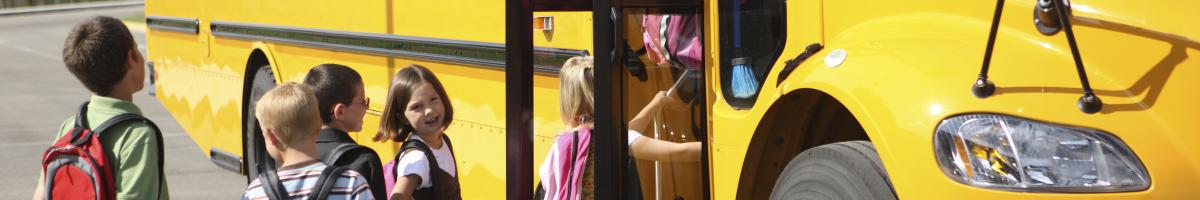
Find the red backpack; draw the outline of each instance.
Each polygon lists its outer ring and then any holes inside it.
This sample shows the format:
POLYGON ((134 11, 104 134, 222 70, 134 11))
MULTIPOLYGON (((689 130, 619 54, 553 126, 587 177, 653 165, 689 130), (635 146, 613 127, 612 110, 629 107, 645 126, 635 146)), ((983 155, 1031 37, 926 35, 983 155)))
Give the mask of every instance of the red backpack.
POLYGON ((99 137, 107 129, 116 125, 131 122, 138 122, 146 124, 153 128, 157 140, 159 156, 159 194, 161 199, 161 187, 164 180, 162 172, 163 165, 161 132, 153 122, 137 114, 129 113, 121 114, 106 121, 93 130, 88 129, 89 125, 86 119, 87 102, 84 102, 76 116, 74 127, 61 137, 44 153, 42 167, 44 175, 44 198, 49 199, 89 199, 102 200, 115 199, 115 188, 113 164, 106 155, 99 137))

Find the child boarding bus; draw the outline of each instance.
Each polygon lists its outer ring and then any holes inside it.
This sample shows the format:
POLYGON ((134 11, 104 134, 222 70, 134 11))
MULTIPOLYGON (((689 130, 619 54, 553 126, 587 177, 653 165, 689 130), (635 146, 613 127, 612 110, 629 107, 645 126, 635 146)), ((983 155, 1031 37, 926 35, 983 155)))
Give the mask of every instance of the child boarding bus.
POLYGON ((1193 122, 1200 111, 1194 85, 1200 85, 1200 62, 1192 58, 1200 54, 1200 30, 1188 20, 1199 16, 1200 3, 1175 1, 1126 2, 1075 0, 946 1, 768 0, 596 0, 578 10, 591 10, 596 18, 595 33, 597 131, 593 132, 597 148, 596 185, 598 199, 614 199, 634 188, 624 187, 629 174, 638 174, 644 199, 943 199, 962 198, 985 199, 1186 199, 1200 195, 1194 188, 1200 180, 1200 151, 1191 144, 1200 140, 1200 124, 1193 122), (698 171, 689 171, 687 163, 653 163, 650 167, 635 159, 636 170, 625 170, 624 159, 610 159, 625 143, 625 124, 658 90, 680 90, 682 103, 664 107, 646 137, 700 141, 705 147, 698 171), (684 58, 655 66, 640 49, 656 45, 675 51, 671 39, 689 36, 671 34, 677 24, 665 18, 699 16, 703 66, 695 70, 684 58), (703 98, 686 97, 697 88, 703 98), (613 115, 605 116, 604 108, 616 108, 613 115))

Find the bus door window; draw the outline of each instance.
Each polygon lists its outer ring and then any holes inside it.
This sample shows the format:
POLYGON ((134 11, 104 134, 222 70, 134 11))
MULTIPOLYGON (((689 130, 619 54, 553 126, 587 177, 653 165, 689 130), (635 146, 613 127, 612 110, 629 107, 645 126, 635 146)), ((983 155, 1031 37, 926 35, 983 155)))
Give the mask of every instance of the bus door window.
POLYGON ((707 170, 701 159, 703 142, 707 140, 706 95, 704 71, 704 49, 702 31, 703 18, 699 9, 692 7, 654 8, 626 8, 622 10, 622 22, 625 32, 622 36, 624 47, 616 47, 624 50, 624 65, 627 72, 623 88, 626 104, 625 112, 630 134, 640 134, 641 139, 629 143, 629 152, 637 172, 637 181, 643 199, 707 199, 707 170))
POLYGON ((763 84, 763 81, 783 49, 785 40, 784 11, 785 5, 783 0, 720 0, 717 4, 719 11, 719 41, 720 45, 719 70, 720 82, 722 90, 721 94, 729 104, 737 108, 747 108, 752 107, 763 84))

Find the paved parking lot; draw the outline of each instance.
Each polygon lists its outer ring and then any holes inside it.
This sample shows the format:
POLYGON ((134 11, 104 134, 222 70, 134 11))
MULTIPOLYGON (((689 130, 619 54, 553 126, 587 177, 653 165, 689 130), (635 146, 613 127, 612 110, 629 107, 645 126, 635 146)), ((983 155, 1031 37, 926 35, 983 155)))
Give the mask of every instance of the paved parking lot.
MULTIPOLYGON (((90 93, 72 76, 62 64, 61 51, 65 37, 72 26, 83 20, 96 15, 105 15, 117 17, 141 15, 142 6, 86 10, 0 17, 0 95, 0 153, 0 196, 4 199, 27 199, 36 186, 42 152, 52 143, 53 136, 63 120, 73 115, 78 105, 89 97, 90 93)), ((172 199, 238 199, 246 185, 242 176, 219 168, 212 164, 205 155, 157 100, 143 91, 133 97, 147 117, 155 121, 164 132, 167 176, 172 199)), ((132 33, 144 52, 145 30, 134 28, 132 33)))

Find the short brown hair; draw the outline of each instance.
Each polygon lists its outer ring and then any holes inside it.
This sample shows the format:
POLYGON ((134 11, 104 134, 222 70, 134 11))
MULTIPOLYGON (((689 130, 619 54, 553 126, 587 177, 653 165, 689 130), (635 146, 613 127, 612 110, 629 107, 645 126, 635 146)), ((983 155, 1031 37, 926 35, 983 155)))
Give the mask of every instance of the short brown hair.
POLYGON ((428 83, 436 92, 444 105, 443 128, 447 128, 453 120, 453 109, 446 92, 443 86, 437 77, 428 69, 419 65, 411 64, 398 71, 393 77, 381 118, 379 132, 373 140, 380 141, 388 139, 395 141, 401 141, 408 137, 413 131, 412 125, 407 123, 409 122, 403 112, 411 97, 413 92, 423 83, 428 83))
POLYGON ((279 86, 267 92, 257 103, 255 113, 260 124, 267 129, 273 130, 276 137, 283 143, 282 147, 287 148, 288 144, 315 137, 321 126, 318 114, 317 100, 311 88, 302 84, 289 83, 279 86))
POLYGON ((333 107, 337 104, 351 105, 355 99, 356 91, 352 88, 363 86, 363 82, 361 77, 355 70, 343 65, 327 63, 328 64, 321 64, 311 69, 307 74, 303 82, 314 90, 319 103, 319 109, 322 122, 328 124, 333 120, 333 107))
POLYGON ((134 42, 132 35, 122 22, 114 18, 106 16, 97 16, 76 25, 67 36, 63 50, 63 60, 70 72, 80 80, 87 89, 98 95, 105 96, 110 94, 114 87, 128 72, 127 60, 133 48, 134 42))

